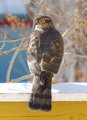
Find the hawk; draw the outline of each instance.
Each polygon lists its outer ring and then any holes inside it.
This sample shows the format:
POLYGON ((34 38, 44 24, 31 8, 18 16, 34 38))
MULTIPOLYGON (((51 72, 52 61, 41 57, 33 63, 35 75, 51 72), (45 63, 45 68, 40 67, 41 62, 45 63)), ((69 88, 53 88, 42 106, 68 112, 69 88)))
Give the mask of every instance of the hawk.
POLYGON ((57 73, 59 69, 63 56, 64 47, 63 44, 63 40, 61 34, 55 28, 51 18, 48 16, 38 16, 35 20, 33 26, 33 28, 28 45, 27 54, 27 59, 30 72, 32 73, 34 77, 33 78, 32 92, 30 96, 29 107, 33 110, 37 110, 50 111, 52 107, 51 106, 51 98, 52 100, 51 91, 51 84, 53 75, 57 73))

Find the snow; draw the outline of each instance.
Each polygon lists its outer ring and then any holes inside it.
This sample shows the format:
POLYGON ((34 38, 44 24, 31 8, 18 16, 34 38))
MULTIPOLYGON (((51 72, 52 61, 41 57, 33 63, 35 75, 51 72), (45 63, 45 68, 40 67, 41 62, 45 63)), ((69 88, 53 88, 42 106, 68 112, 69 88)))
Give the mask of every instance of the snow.
MULTIPOLYGON (((87 83, 56 83, 58 84, 53 84, 52 87, 52 100, 55 101, 87 101, 87 83)), ((32 85, 31 83, 1 83, 0 86, 0 101, 5 101, 3 102, 9 101, 7 102, 12 101, 29 101, 30 93, 31 93, 32 85)))
MULTIPOLYGON (((52 87, 52 93, 87 93, 87 83, 56 83, 58 84, 53 84, 52 87)), ((0 93, 31 93, 32 85, 32 83, 0 83, 0 93)))

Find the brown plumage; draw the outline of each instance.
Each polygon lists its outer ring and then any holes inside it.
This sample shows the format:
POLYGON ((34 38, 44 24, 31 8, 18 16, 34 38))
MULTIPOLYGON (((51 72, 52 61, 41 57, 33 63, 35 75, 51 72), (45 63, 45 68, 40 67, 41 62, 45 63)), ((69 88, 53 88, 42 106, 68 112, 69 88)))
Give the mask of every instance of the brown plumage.
POLYGON ((29 46, 27 50, 28 58, 28 63, 30 71, 34 76, 33 81, 32 92, 30 96, 29 107, 33 110, 38 110, 38 109, 42 110, 47 111, 51 110, 51 98, 52 100, 51 93, 51 83, 53 75, 57 73, 61 63, 63 55, 63 49, 64 51, 63 44, 63 40, 61 34, 56 30, 50 17, 46 16, 40 16, 34 21, 34 25, 33 30, 31 34, 29 42, 29 46))

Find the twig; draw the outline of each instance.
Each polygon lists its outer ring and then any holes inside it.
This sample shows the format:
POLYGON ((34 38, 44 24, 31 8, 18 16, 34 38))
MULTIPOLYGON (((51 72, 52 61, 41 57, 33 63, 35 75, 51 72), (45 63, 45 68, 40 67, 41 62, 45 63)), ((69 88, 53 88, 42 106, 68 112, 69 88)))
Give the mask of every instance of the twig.
POLYGON ((21 38, 13 40, 0 40, 0 43, 5 43, 3 42, 10 43, 15 42, 19 42, 26 39, 26 37, 22 38, 21 38))
MULTIPOLYGON (((5 41, 0 49, 0 51, 4 48, 6 44, 6 40, 5 41)), ((7 33, 4 34, 4 38, 5 40, 7 36, 7 33)))
POLYGON ((63 34, 62 37, 65 39, 69 37, 75 30, 75 29, 80 27, 81 23, 79 23, 80 16, 77 16, 73 24, 74 25, 70 25, 72 26, 66 30, 63 34))
POLYGON ((17 49, 14 54, 9 64, 8 70, 7 71, 6 82, 9 82, 10 80, 10 75, 12 68, 14 62, 16 57, 20 50, 18 49, 17 49))
POLYGON ((34 76, 32 74, 28 74, 28 75, 23 76, 16 79, 13 79, 9 81, 12 82, 16 83, 21 81, 24 80, 32 78, 34 76))
POLYGON ((71 55, 77 57, 84 59, 87 59, 87 56, 85 55, 81 55, 68 52, 63 53, 66 55, 71 55))
POLYGON ((0 52, 5 46, 6 42, 5 41, 1 47, 0 48, 0 52))
POLYGON ((65 39, 66 39, 79 28, 87 22, 85 22, 79 21, 80 16, 79 15, 76 22, 75 20, 75 23, 63 33, 62 37, 65 39))
MULTIPOLYGON (((46 7, 41 5, 40 3, 36 2, 34 3, 32 0, 33 5, 34 4, 36 3, 40 8, 41 9, 43 10, 41 11, 45 10, 50 12, 50 14, 55 16, 58 17, 58 14, 57 13, 53 13, 53 11, 52 10, 48 8, 46 10, 46 7)), ((43 2, 43 1, 42 0, 42 2, 43 2)))
MULTIPOLYGON (((7 33, 8 37, 12 38, 10 39, 14 39, 16 38, 7 33)), ((0 33, 5 34, 6 34, 6 32, 2 30, 0 30, 0 33)))
POLYGON ((9 66, 7 72, 6 78, 6 82, 9 82, 10 80, 10 75, 14 61, 15 61, 16 57, 18 54, 20 50, 22 42, 23 42, 23 39, 19 46, 19 50, 18 48, 13 55, 13 56, 9 64, 9 66))
POLYGON ((10 53, 11 52, 15 51, 15 50, 19 49, 19 51, 22 51, 27 49, 26 45, 25 47, 19 47, 21 48, 17 47, 13 48, 9 50, 3 51, 5 52, 0 52, 0 56, 4 56, 10 53))
MULTIPOLYGON (((24 76, 23 76, 16 79, 13 79, 8 82, 14 83, 17 83, 21 81, 33 78, 33 74, 29 74, 24 76)), ((59 80, 52 80, 52 84, 55 84, 59 82, 59 80)), ((32 81, 33 80, 29 81, 31 84, 32 81)))
POLYGON ((39 12, 42 7, 44 0, 42 0, 38 11, 36 16, 38 16, 39 12))

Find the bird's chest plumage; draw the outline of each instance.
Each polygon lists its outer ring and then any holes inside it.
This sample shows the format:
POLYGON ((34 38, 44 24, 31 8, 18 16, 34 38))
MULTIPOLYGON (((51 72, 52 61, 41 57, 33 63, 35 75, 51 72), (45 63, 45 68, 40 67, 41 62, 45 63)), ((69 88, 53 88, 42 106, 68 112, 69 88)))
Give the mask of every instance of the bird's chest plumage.
POLYGON ((57 37, 61 36, 57 34, 59 33, 56 31, 49 31, 42 33, 39 31, 33 31, 30 37, 30 40, 28 49, 28 53, 31 57, 32 55, 34 59, 36 59, 37 62, 40 62, 42 58, 44 58, 48 61, 50 61, 54 56, 58 56, 59 53, 58 52, 62 53, 61 52, 61 44, 60 46, 61 39, 57 37))
POLYGON ((28 51, 37 61, 41 61, 40 60, 42 57, 45 51, 47 54, 47 50, 49 53, 52 47, 52 44, 51 46, 53 39, 54 35, 51 35, 54 33, 49 32, 41 33, 38 31, 34 31, 31 35, 29 45, 28 51))

